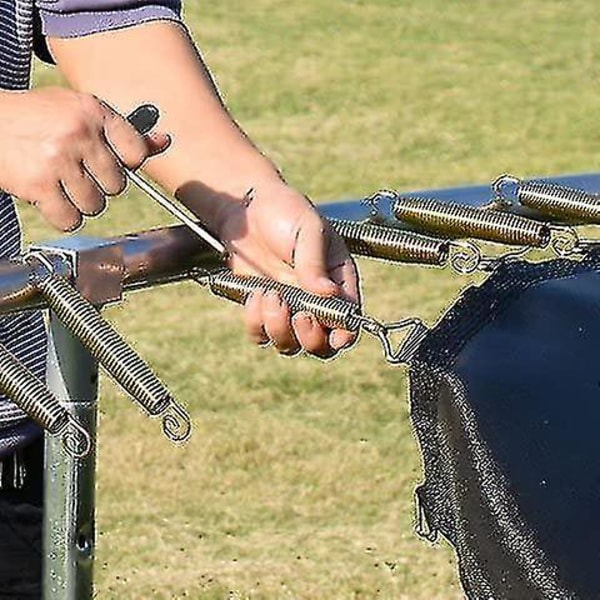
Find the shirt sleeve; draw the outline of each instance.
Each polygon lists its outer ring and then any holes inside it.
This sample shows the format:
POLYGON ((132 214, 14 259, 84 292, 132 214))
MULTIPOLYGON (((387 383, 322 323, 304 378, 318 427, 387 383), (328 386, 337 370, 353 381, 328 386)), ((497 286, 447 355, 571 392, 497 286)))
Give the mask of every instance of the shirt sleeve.
POLYGON ((67 38, 78 37, 123 28, 150 21, 159 20, 181 21, 181 0, 35 0, 41 23, 41 30, 43 35, 49 37, 67 38))

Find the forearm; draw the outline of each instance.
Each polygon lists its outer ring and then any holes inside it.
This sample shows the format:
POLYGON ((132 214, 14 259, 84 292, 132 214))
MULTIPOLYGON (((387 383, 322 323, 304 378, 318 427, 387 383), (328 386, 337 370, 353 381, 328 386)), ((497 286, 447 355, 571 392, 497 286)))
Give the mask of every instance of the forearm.
POLYGON ((152 160, 147 168, 148 174, 171 193, 175 194, 198 215, 210 223, 215 220, 223 203, 242 199, 248 188, 270 188, 281 183, 278 171, 272 163, 260 153, 234 122, 221 102, 202 59, 186 32, 174 23, 154 22, 116 31, 74 39, 50 39, 50 46, 60 68, 73 87, 92 93, 105 100, 124 115, 143 102, 155 103, 161 110, 160 128, 173 136, 173 144, 165 155, 152 160))

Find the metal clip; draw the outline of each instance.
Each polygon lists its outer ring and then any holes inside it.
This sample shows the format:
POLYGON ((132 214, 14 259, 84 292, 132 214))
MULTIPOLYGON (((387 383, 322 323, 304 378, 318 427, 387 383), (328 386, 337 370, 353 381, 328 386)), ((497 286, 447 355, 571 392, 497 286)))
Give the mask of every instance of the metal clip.
POLYGON ((403 364, 409 362, 430 329, 418 318, 408 318, 400 321, 383 324, 371 318, 366 317, 362 322, 362 328, 367 332, 379 339, 383 349, 384 356, 388 363, 395 365, 403 364), (411 330, 395 351, 393 349, 390 335, 396 331, 400 331, 411 327, 411 330))

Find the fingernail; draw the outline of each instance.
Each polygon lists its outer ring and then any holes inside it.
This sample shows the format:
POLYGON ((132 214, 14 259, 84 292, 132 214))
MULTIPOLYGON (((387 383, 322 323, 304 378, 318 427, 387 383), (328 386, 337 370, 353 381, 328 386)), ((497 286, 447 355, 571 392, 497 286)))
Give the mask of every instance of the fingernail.
POLYGON ((347 343, 347 338, 345 334, 340 330, 334 330, 330 335, 330 345, 333 349, 337 351, 344 347, 347 343))
POLYGON ((311 313, 305 312, 300 312, 295 315, 294 315, 293 319, 296 323, 300 321, 310 325, 311 327, 316 325, 315 324, 315 320, 311 313))

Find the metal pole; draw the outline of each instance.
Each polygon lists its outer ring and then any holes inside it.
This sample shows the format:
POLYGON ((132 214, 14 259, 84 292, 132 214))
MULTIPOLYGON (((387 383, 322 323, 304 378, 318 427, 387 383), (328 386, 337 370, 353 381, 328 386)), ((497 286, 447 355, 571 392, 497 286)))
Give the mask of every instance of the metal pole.
POLYGON ((69 333, 51 312, 50 317, 47 372, 48 386, 62 404, 85 425, 93 440, 93 449, 86 458, 74 458, 65 451, 61 441, 54 436, 46 436, 45 450, 44 555, 44 600, 87 600, 93 597, 93 565, 95 550, 95 489, 97 406, 97 386, 98 372, 96 362, 80 342, 69 333))

